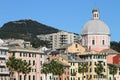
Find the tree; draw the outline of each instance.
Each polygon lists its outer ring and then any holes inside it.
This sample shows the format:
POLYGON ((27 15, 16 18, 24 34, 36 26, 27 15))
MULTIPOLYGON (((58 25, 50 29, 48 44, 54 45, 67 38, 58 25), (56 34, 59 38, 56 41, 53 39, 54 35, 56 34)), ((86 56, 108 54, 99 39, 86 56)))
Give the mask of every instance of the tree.
POLYGON ((24 79, 25 78, 24 80, 27 80, 26 79, 27 74, 31 72, 31 69, 30 64, 25 61, 23 61, 21 65, 22 69, 23 70, 21 70, 24 75, 24 79))
POLYGON ((117 74, 117 66, 113 64, 110 64, 109 67, 109 73, 113 75, 113 80, 115 80, 114 75, 117 74))
POLYGON ((10 71, 10 80, 13 80, 13 75, 15 71, 18 72, 18 80, 19 78, 19 73, 21 72, 25 74, 25 78, 26 78, 26 74, 30 72, 31 70, 30 64, 26 63, 28 62, 23 61, 20 59, 18 59, 13 56, 11 58, 10 56, 6 63, 7 66, 10 71))
POLYGON ((10 80, 13 80, 13 76, 15 69, 16 63, 16 59, 13 55, 11 58, 10 56, 6 63, 7 66, 10 71, 10 80))
POLYGON ((112 48, 112 49, 117 51, 120 52, 120 48, 119 50, 120 46, 120 40, 119 42, 113 41, 111 41, 110 44, 110 48, 112 48))
POLYGON ((59 80, 60 80, 60 74, 61 76, 64 72, 64 68, 62 67, 65 67, 61 64, 57 63, 56 65, 55 72, 56 75, 59 75, 59 80))
POLYGON ((47 74, 50 73, 49 67, 49 63, 44 63, 42 67, 41 72, 45 74, 46 78, 46 80, 47 80, 47 74))
POLYGON ((81 72, 83 76, 82 79, 84 80, 84 73, 88 72, 88 67, 87 63, 81 63, 81 64, 78 69, 78 71, 80 74, 81 72))
POLYGON ((19 80, 19 73, 22 72, 22 68, 23 69, 21 65, 22 63, 23 65, 23 61, 20 59, 16 59, 16 62, 15 71, 19 72, 18 73, 18 80, 19 80))
POLYGON ((99 80, 100 73, 101 74, 104 70, 104 68, 101 62, 98 62, 96 65, 95 72, 96 72, 98 76, 98 80, 99 80))

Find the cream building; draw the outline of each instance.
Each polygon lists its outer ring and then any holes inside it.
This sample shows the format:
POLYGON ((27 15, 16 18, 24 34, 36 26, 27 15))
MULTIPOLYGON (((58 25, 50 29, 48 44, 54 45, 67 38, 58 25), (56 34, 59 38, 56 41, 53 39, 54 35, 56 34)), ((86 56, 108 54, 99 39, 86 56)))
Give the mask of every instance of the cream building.
POLYGON ((46 41, 44 40, 50 41, 49 46, 51 49, 55 49, 60 47, 66 44, 70 44, 76 42, 77 42, 78 39, 76 39, 80 36, 73 33, 62 31, 59 32, 45 35, 40 35, 36 36, 41 40, 42 40, 46 41))
POLYGON ((96 65, 98 62, 102 63, 103 67, 104 67, 104 71, 100 74, 100 79, 99 80, 107 80, 107 58, 106 60, 107 53, 102 53, 90 50, 91 51, 85 51, 84 53, 80 54, 79 53, 79 57, 80 57, 82 62, 85 63, 89 64, 88 65, 88 71, 85 76, 85 79, 94 80, 98 80, 98 75, 97 75, 95 71, 96 65))

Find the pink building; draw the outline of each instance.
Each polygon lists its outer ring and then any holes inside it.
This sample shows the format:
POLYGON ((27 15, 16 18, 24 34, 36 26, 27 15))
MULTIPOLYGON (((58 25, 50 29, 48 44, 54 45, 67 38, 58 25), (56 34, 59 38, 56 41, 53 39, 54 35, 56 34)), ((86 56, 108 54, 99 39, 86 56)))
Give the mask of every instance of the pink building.
MULTIPOLYGON (((45 54, 42 52, 38 50, 31 48, 22 48, 18 46, 14 47, 10 47, 9 50, 9 56, 15 56, 17 58, 24 60, 29 63, 30 63, 32 68, 30 73, 28 75, 27 73, 26 80, 45 80, 45 75, 41 73, 41 69, 42 65, 44 62, 45 58, 45 54)), ((24 80, 24 76, 21 72, 19 78, 17 72, 15 72, 14 77, 15 80, 24 80)))
POLYGON ((100 51, 104 49, 108 49, 110 46, 110 32, 108 27, 104 22, 100 20, 99 11, 98 9, 93 9, 92 12, 92 16, 93 14, 92 20, 88 21, 83 27, 81 37, 82 35, 82 45, 87 49, 91 50, 100 51))
POLYGON ((105 49, 100 52, 104 53, 107 53, 107 63, 110 64, 114 64, 114 57, 118 55, 118 52, 112 49, 105 49))

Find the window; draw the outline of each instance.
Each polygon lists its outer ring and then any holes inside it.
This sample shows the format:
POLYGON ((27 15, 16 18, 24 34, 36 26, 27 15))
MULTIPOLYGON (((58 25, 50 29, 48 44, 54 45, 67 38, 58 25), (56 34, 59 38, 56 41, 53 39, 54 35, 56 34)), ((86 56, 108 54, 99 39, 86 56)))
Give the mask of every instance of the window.
POLYGON ((42 59, 42 54, 41 57, 42 59))
POLYGON ((75 47, 78 48, 78 46, 79 45, 75 44, 75 47))
POLYGON ((31 54, 29 52, 29 57, 31 57, 31 54))
POLYGON ((33 80, 35 80, 35 76, 33 74, 33 80))
POLYGON ((31 76, 29 74, 28 79, 29 80, 31 80, 31 76))
POLYGON ((42 80, 42 77, 40 77, 40 80, 42 80))
POLYGON ((33 60, 33 65, 35 65, 35 60, 33 60))
POLYGON ((22 75, 20 75, 19 78, 19 80, 22 80, 22 75))
POLYGON ((73 73, 71 68, 71 75, 73 73))
POLYGON ((119 74, 120 76, 120 71, 119 74))
POLYGON ((102 41, 102 45, 105 45, 105 41, 103 39, 102 41))
POLYGON ((51 75, 50 78, 49 76, 50 80, 52 79, 51 75))
POLYGON ((92 64, 92 62, 90 62, 90 67, 92 64))
POLYGON ((92 55, 90 55, 90 59, 92 59, 92 55))
POLYGON ((105 67, 105 62, 103 64, 105 67))
POLYGON ((36 54, 34 53, 33 52, 32 57, 36 57, 36 54))
POLYGON ((92 45, 95 45, 95 40, 92 40, 92 45))
POLYGON ((24 74, 24 80, 26 80, 25 76, 26 77, 24 74))
POLYGON ((42 61, 40 61, 40 65, 42 65, 42 61))
POLYGON ((13 52, 12 56, 15 56, 15 52, 13 52))
POLYGON ((31 61, 29 59, 29 63, 31 66, 31 61))
POLYGON ((92 72, 92 69, 90 67, 90 72, 92 72))
POLYGON ((23 56, 26 57, 27 57, 27 53, 23 53, 23 56))
POLYGON ((112 80, 110 76, 109 79, 110 80, 112 80))
POLYGON ((75 63, 73 61, 73 67, 75 63))
POLYGON ((80 80, 80 77, 78 77, 78 80, 80 80))
POLYGON ((20 56, 21 58, 22 54, 20 51, 20 56))
POLYGON ((36 72, 36 69, 32 69, 32 72, 36 72))
POLYGON ((90 75, 90 78, 92 78, 92 75, 90 75))
POLYGON ((94 62, 94 65, 96 65, 96 62, 94 62))

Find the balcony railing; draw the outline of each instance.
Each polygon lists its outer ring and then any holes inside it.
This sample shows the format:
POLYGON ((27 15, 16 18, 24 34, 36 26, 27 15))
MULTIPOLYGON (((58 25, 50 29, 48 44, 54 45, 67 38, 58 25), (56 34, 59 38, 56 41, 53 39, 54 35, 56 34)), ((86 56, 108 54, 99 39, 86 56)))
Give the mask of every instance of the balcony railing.
POLYGON ((6 66, 6 63, 0 63, 0 66, 6 66))
POLYGON ((103 59, 98 59, 97 58, 98 62, 103 62, 103 59))
POLYGON ((6 58, 6 55, 0 55, 0 58, 6 58))
POLYGON ((0 72, 0 75, 9 75, 9 72, 7 71, 2 71, 4 72, 0 72))

